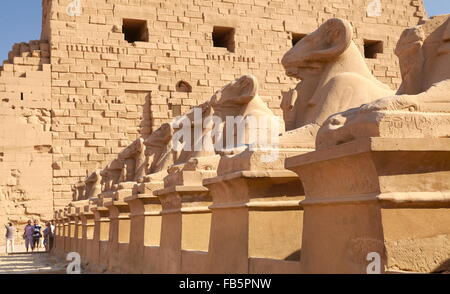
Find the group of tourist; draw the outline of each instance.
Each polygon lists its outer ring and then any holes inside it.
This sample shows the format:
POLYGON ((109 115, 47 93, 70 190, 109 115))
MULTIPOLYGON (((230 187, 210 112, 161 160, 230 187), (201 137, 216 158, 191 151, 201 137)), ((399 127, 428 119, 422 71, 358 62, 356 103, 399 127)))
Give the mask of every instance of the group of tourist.
MULTIPOLYGON (((38 250, 42 247, 42 242, 46 251, 50 251, 53 247, 54 235, 54 230, 55 228, 52 222, 45 222, 45 229, 41 232, 42 228, 37 220, 34 221, 28 220, 27 224, 24 229, 23 238, 25 242, 26 252, 38 250)), ((12 223, 10 222, 5 225, 6 231, 5 238, 6 236, 6 253, 14 253, 14 243, 16 230, 12 223)))

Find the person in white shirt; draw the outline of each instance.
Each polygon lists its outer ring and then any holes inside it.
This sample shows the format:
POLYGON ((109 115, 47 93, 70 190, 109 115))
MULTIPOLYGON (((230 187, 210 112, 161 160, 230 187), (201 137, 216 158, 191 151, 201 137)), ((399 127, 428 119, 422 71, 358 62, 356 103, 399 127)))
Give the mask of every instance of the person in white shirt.
POLYGON ((14 245, 15 233, 15 229, 12 223, 10 222, 9 222, 5 225, 6 231, 6 235, 5 233, 6 241, 6 253, 13 253, 14 251, 14 245), (12 250, 8 251, 8 249, 9 248, 12 250))

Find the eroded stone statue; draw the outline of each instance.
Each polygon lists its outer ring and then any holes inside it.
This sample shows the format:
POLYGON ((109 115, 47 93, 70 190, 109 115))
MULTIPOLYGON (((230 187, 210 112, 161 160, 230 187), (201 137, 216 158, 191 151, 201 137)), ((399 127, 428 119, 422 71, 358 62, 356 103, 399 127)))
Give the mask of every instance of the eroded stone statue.
POLYGON ((102 191, 100 170, 97 170, 87 177, 85 181, 85 198, 83 199, 89 199, 96 198, 101 192, 102 191))
POLYGON ((172 149, 172 138, 174 130, 170 124, 163 124, 162 126, 145 139, 141 138, 137 139, 120 153, 117 158, 112 161, 107 167, 99 172, 101 189, 104 197, 117 191, 127 189, 132 189, 137 183, 148 182, 152 180, 162 181, 167 172, 167 168, 174 163, 176 156, 172 149))
POLYGON ((116 190, 118 184, 124 181, 123 176, 122 178, 123 173, 123 169, 124 165, 122 160, 116 159, 114 159, 107 167, 100 172, 101 178, 101 182, 102 192, 106 192, 114 190, 116 190))
POLYGON ((258 134, 264 131, 275 129, 280 133, 284 131, 284 124, 275 116, 271 110, 258 94, 258 82, 255 76, 249 75, 244 75, 223 87, 221 90, 217 91, 211 99, 211 104, 214 110, 214 114, 221 119, 223 123, 221 127, 222 140, 226 149, 230 149, 250 145, 259 145, 259 136, 249 137, 250 130, 254 134, 258 134), (256 124, 253 126, 246 123, 243 129, 245 136, 239 139, 235 124, 234 138, 232 142, 227 142, 226 137, 227 132, 226 119, 228 117, 236 118, 240 117, 245 121, 253 120, 256 124), (262 127, 261 120, 265 120, 267 124, 262 127), (272 128, 271 124, 277 124, 276 128, 272 128))
MULTIPOLYGON (((213 119, 214 112, 211 101, 208 101, 196 107, 195 107, 181 117, 174 124, 180 127, 177 133, 183 135, 174 137, 174 143, 178 142, 179 146, 176 147, 178 155, 175 164, 168 168, 168 176, 164 178, 164 183, 165 187, 190 184, 201 185, 201 181, 204 176, 211 176, 215 175, 220 157, 216 152, 214 144, 213 133, 217 122, 213 119), (192 176, 194 174, 197 176, 192 176)), ((221 125, 217 126, 219 130, 221 125)))
POLYGON ((302 143, 304 147, 314 147, 316 133, 320 127, 330 115, 374 100, 394 93, 390 88, 377 80, 371 73, 366 64, 364 59, 359 50, 352 40, 353 30, 348 21, 342 19, 334 18, 327 21, 312 33, 306 36, 284 55, 282 63, 287 75, 302 80, 295 89, 281 103, 287 131, 283 136, 287 141, 296 140, 302 143))
MULTIPOLYGON (((211 132, 213 131, 214 122, 211 118, 213 114, 213 110, 210 102, 206 102, 194 108, 183 116, 180 121, 182 125, 184 120, 190 127, 189 132, 191 138, 182 138, 185 142, 180 143, 182 149, 175 163, 176 164, 182 164, 187 162, 190 158, 211 156, 215 155, 214 144, 211 132), (202 133, 196 134, 196 129, 201 130, 202 133), (185 148, 185 144, 190 144, 189 148, 185 148), (196 116, 196 109, 201 111, 197 111, 198 114, 196 116), (187 139, 191 140, 187 143, 187 139)), ((185 131, 188 131, 187 126, 185 131)))
POLYGON ((77 201, 86 199, 85 197, 86 183, 83 181, 81 181, 72 186, 73 197, 73 201, 77 201))
POLYGON ((397 45, 396 52, 399 58, 403 82, 397 94, 393 96, 389 96, 347 111, 334 115, 327 120, 317 137, 317 148, 323 148, 355 140, 362 137, 394 137, 398 138, 415 137, 449 137, 450 130, 450 18, 446 16, 440 16, 426 21, 422 24, 404 31, 397 45))
POLYGON ((109 197, 117 191, 127 188, 133 187, 135 182, 142 181, 145 175, 146 161, 144 143, 144 139, 140 138, 132 143, 117 155, 119 156, 112 161, 102 170, 96 171, 89 176, 86 180, 86 199, 90 199, 100 195, 100 198, 109 197))
POLYGON ((123 177, 126 182, 133 182, 142 181, 145 174, 145 147, 143 138, 139 138, 126 148, 118 155, 118 159, 124 161, 124 167, 123 171, 124 173, 123 177))
POLYGON ((146 167, 144 181, 150 181, 152 177, 162 179, 167 173, 167 168, 172 165, 173 165, 178 155, 174 151, 172 147, 172 140, 174 132, 173 128, 169 123, 165 123, 148 137, 144 142, 145 147, 146 167))

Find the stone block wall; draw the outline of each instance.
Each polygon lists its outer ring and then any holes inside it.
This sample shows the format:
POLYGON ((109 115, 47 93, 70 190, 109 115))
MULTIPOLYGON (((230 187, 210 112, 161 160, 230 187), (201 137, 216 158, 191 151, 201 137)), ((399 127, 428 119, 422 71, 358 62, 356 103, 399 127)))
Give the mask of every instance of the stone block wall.
POLYGON ((52 158, 51 149, 52 145, 51 124, 51 77, 49 44, 45 41, 30 41, 32 42, 15 44, 0 69, 0 210, 0 223, 4 223, 8 220, 21 224, 30 219, 51 219, 53 206, 52 189, 52 158))
POLYGON ((270 1, 248 0, 199 1, 109 0, 82 0, 81 16, 69 16, 65 11, 71 0, 54 0, 47 20, 50 28, 52 75, 52 101, 55 114, 52 123, 53 132, 54 160, 60 168, 54 171, 54 196, 56 206, 66 204, 72 197, 71 186, 96 168, 102 168, 123 148, 135 138, 149 133, 163 123, 208 99, 221 86, 239 76, 250 73, 260 80, 261 94, 272 109, 281 114, 279 106, 283 94, 297 83, 285 75, 279 59, 294 44, 292 39, 315 30, 325 20, 332 17, 342 17, 350 20, 355 29, 355 40, 364 55, 364 41, 382 41, 382 53, 367 61, 374 74, 383 82, 397 88, 401 82, 397 59, 393 53, 398 37, 405 28, 417 24, 424 15, 423 4, 419 1, 382 1, 382 12, 380 17, 367 17, 367 7, 370 1, 307 1, 270 1), (144 41, 129 42, 133 38, 144 41))

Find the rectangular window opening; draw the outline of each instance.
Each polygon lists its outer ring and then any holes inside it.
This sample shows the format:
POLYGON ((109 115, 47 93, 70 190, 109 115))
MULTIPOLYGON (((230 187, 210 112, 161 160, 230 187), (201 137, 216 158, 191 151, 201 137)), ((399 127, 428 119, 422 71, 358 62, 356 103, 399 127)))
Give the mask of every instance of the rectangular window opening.
POLYGON ((306 34, 294 33, 292 33, 292 46, 294 46, 302 39, 306 36, 306 34))
POLYGON ((122 30, 125 37, 125 39, 128 43, 141 42, 148 42, 149 40, 149 34, 146 20, 130 19, 123 19, 123 25, 122 30))
POLYGON ((364 52, 365 58, 371 59, 375 59, 377 58, 377 54, 382 54, 384 50, 383 46, 383 42, 378 40, 364 40, 364 52))
POLYGON ((219 47, 226 48, 230 52, 235 52, 235 29, 230 27, 219 27, 215 26, 213 29, 213 43, 214 47, 219 47))

